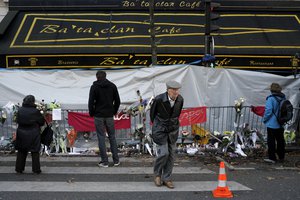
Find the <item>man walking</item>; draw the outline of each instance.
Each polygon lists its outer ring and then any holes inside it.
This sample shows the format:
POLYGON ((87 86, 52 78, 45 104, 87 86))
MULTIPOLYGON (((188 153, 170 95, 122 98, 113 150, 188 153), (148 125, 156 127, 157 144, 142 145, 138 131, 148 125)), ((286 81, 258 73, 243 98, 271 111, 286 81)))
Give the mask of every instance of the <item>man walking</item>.
POLYGON ((119 166, 120 164, 118 154, 117 144, 115 136, 115 131, 114 120, 113 116, 117 113, 120 105, 120 99, 119 94, 117 88, 115 84, 106 79, 106 72, 99 70, 96 74, 97 80, 93 82, 93 84, 90 89, 88 102, 89 114, 92 118, 93 116, 96 129, 98 140, 101 159, 98 165, 100 167, 108 167, 108 158, 106 150, 105 138, 107 133, 110 144, 110 149, 111 149, 114 166, 119 166))
POLYGON ((175 188, 174 187, 171 178, 174 163, 175 149, 176 142, 178 137, 179 127, 179 118, 183 105, 184 98, 179 94, 179 89, 181 88, 181 84, 175 81, 168 81, 166 84, 167 88, 167 92, 163 93, 159 95, 155 98, 151 107, 150 114, 150 119, 153 124, 152 129, 152 136, 153 140, 157 145, 156 159, 154 165, 154 182, 156 186, 164 185, 171 189, 175 188))

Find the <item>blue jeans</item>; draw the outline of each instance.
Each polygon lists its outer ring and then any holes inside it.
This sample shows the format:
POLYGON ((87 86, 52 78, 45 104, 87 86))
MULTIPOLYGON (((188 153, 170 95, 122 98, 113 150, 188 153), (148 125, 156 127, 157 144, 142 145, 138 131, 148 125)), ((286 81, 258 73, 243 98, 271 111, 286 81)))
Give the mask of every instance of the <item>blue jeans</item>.
POLYGON ((115 130, 114 121, 113 117, 103 118, 101 118, 95 117, 94 120, 97 135, 98 139, 98 143, 100 152, 101 162, 105 164, 108 164, 108 158, 106 148, 105 140, 106 136, 106 132, 107 132, 109 141, 110 143, 110 147, 112 154, 113 161, 114 163, 118 163, 119 161, 118 153, 117 144, 115 136, 115 130))

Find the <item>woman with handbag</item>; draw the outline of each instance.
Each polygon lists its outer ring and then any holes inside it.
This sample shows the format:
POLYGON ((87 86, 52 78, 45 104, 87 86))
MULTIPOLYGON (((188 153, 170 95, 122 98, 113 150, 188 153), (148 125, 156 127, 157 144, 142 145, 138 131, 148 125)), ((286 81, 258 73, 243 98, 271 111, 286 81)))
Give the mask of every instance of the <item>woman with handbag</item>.
POLYGON ((17 120, 18 126, 16 136, 16 149, 18 150, 17 154, 15 170, 18 173, 23 173, 25 166, 27 156, 29 151, 31 152, 32 160, 32 169, 33 173, 39 174, 41 173, 40 164, 40 160, 39 153, 41 145, 41 140, 40 127, 44 125, 45 121, 43 116, 40 112, 36 107, 35 102, 35 97, 32 95, 27 95, 23 100, 22 107, 19 108, 17 115, 17 120))

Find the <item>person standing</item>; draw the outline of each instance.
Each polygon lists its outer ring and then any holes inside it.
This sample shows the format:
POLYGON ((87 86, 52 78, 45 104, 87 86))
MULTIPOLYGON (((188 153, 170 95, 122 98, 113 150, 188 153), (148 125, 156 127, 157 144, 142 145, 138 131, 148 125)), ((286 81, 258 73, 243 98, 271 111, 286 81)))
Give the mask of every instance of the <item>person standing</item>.
POLYGON ((89 114, 92 117, 94 117, 94 122, 95 124, 99 147, 101 160, 98 164, 99 167, 108 167, 108 159, 105 141, 107 131, 107 133, 110 144, 114 166, 119 166, 120 164, 118 153, 117 144, 115 136, 115 128, 113 115, 117 114, 120 104, 120 99, 119 95, 118 90, 115 84, 110 81, 106 79, 106 72, 99 70, 96 74, 97 80, 93 82, 92 86, 90 88, 88 104, 89 114))
POLYGON ((285 147, 284 132, 284 128, 279 124, 278 119, 280 108, 280 103, 281 101, 286 99, 285 94, 281 93, 282 89, 281 86, 277 83, 272 83, 270 87, 271 96, 270 94, 266 99, 265 110, 263 118, 263 121, 267 128, 267 136, 268 154, 268 158, 263 160, 266 162, 275 164, 277 160, 276 156, 276 152, 277 154, 280 162, 283 162, 285 157, 285 147))
POLYGON ((22 173, 25 169, 25 165, 28 152, 31 152, 32 160, 32 169, 33 173, 39 174, 42 172, 40 168, 40 157, 39 153, 41 146, 41 138, 40 127, 44 125, 45 121, 44 117, 36 107, 35 102, 35 97, 32 95, 27 95, 23 100, 22 107, 20 107, 17 113, 17 122, 18 126, 16 134, 16 149, 18 150, 17 155, 15 169, 16 173, 22 173))
POLYGON ((184 98, 179 94, 179 89, 181 88, 181 84, 175 81, 168 81, 166 84, 167 88, 167 92, 161 94, 157 96, 154 100, 150 110, 150 119, 153 124, 152 127, 152 137, 157 146, 156 159, 154 165, 154 182, 157 187, 164 185, 171 189, 175 188, 174 187, 171 177, 174 163, 175 150, 176 146, 176 142, 178 137, 179 127, 179 117, 183 107, 184 98))

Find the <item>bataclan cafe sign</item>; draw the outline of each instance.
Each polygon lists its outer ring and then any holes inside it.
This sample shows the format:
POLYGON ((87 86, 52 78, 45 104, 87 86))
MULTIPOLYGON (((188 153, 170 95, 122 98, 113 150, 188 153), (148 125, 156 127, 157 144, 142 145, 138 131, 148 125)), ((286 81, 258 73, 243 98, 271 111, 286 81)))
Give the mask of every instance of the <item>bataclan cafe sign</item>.
MULTIPOLYGON (((14 24, 16 30, 10 43, 9 50, 17 49, 24 54, 6 54, 6 68, 81 68, 116 67, 131 68, 151 65, 151 51, 149 23, 148 1, 127 1, 121 1, 121 7, 125 9, 129 8, 140 9, 146 11, 129 11, 97 12, 93 11, 85 12, 66 11, 62 12, 22 12, 18 15, 19 23, 14 24)), ((284 70, 289 69, 294 65, 298 64, 298 60, 292 54, 282 55, 282 49, 291 50, 300 49, 299 40, 292 44, 287 45, 284 38, 292 38, 299 33, 299 19, 297 15, 240 13, 238 14, 221 14, 219 22, 220 29, 217 33, 213 33, 215 40, 215 51, 217 67, 248 69, 277 69, 284 70), (273 24, 280 19, 281 23, 273 24), (266 36, 270 40, 265 40, 266 36)), ((191 10, 204 9, 200 1, 155 1, 155 7, 163 10, 155 13, 155 32, 158 55, 157 65, 189 64, 200 63, 204 50, 204 23, 205 19, 204 12, 191 12, 191 10), (165 12, 168 7, 171 11, 165 12), (181 12, 173 11, 183 9, 181 12)))

